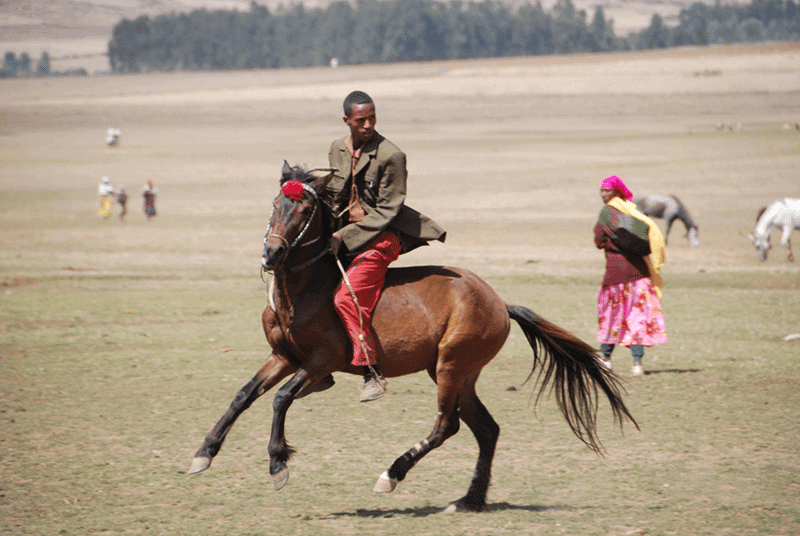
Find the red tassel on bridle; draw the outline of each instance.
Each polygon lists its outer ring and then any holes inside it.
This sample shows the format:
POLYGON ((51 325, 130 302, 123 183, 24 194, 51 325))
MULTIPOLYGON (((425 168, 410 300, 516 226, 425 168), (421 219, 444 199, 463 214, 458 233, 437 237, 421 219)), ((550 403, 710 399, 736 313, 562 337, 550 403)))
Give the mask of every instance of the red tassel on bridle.
POLYGON ((290 180, 282 185, 281 189, 284 195, 295 201, 301 201, 304 196, 304 190, 303 183, 298 180, 290 180))

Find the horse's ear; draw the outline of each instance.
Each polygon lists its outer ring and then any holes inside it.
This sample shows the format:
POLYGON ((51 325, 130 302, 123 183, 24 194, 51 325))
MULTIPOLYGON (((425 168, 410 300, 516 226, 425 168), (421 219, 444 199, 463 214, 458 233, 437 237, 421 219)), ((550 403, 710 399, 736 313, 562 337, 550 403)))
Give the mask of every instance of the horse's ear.
POLYGON ((284 161, 281 173, 281 182, 282 182, 289 179, 290 178, 293 171, 292 167, 290 166, 286 160, 284 160, 284 161))
POLYGON ((329 173, 323 176, 315 176, 311 182, 310 180, 310 185, 319 193, 325 190, 325 189, 329 183, 335 175, 338 170, 339 169, 333 168, 326 169, 329 173))

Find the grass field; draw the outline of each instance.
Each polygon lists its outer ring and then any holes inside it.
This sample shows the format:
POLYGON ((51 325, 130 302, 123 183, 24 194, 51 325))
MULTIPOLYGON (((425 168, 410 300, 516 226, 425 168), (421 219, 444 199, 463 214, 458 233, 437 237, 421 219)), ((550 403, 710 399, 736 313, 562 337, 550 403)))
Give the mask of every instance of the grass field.
POLYGON ((627 54, 282 71, 144 75, 76 80, 0 81, 0 534, 475 535, 791 535, 800 533, 800 448, 800 340, 782 340, 800 330, 800 264, 787 262, 776 231, 768 261, 761 263, 748 239, 758 208, 781 196, 800 197, 800 57, 800 43, 627 54), (368 91, 377 101, 378 130, 409 153, 409 204, 434 218, 448 230, 448 242, 414 251, 397 264, 441 263, 466 267, 484 277, 508 302, 527 306, 594 345, 596 296, 605 261, 591 241, 602 177, 617 173, 637 193, 677 194, 699 224, 701 247, 690 249, 677 222, 668 243, 663 304, 670 342, 645 351, 645 377, 629 376, 630 353, 619 347, 613 358, 642 431, 614 429, 607 406, 600 408, 605 457, 597 457, 572 436, 551 399, 534 411, 526 379, 533 359, 526 340, 516 327, 502 352, 486 369, 477 388, 501 429, 487 514, 443 515, 440 510, 466 492, 478 450, 466 428, 422 461, 392 495, 373 494, 374 479, 398 456, 429 433, 435 417, 435 389, 425 374, 391 380, 389 395, 369 406, 356 403, 360 378, 338 375, 335 389, 297 401, 288 414, 287 439, 298 449, 287 488, 274 492, 266 464, 272 392, 257 402, 238 422, 208 472, 184 474, 203 438, 269 352, 259 322, 266 294, 259 272, 262 239, 281 164, 326 165, 329 142, 345 132, 339 102, 355 87, 368 91), (131 197, 126 222, 97 217, 97 183, 106 174, 131 197), (149 177, 159 190, 157 218, 146 221, 138 192, 149 177), (122 128, 120 147, 104 146, 105 129, 122 128), (718 131, 717 123, 742 126, 718 131))

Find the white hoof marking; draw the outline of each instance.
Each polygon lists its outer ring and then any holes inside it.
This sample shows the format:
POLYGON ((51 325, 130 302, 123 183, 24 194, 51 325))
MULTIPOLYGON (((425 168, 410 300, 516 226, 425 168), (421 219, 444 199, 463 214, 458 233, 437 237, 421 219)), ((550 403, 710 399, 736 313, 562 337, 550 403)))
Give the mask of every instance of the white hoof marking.
POLYGON ((458 511, 458 509, 455 503, 450 503, 443 511, 443 513, 447 514, 451 514, 459 512, 458 511))
POLYGON ((389 476, 387 471, 384 471, 380 476, 374 487, 373 491, 379 493, 388 493, 393 492, 399 480, 391 479, 389 476))

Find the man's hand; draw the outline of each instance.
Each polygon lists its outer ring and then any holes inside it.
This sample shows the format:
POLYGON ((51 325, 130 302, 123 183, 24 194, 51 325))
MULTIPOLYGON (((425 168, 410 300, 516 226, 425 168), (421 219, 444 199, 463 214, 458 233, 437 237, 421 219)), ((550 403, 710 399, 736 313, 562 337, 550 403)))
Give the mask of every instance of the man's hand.
POLYGON ((331 238, 328 247, 329 252, 336 256, 337 256, 340 248, 342 244, 342 239, 338 234, 334 233, 331 238))

